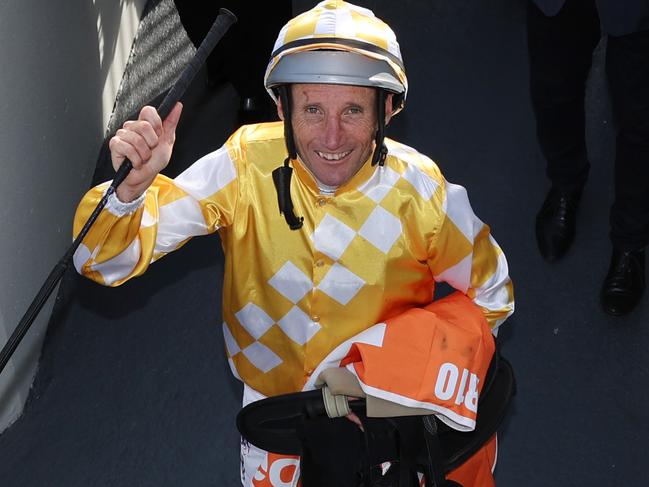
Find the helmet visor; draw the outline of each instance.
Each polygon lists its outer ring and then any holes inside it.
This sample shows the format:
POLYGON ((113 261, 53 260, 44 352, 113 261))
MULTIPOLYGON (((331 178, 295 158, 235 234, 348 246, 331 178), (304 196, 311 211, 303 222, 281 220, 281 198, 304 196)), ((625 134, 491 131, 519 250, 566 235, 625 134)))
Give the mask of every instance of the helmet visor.
POLYGON ((266 81, 266 88, 272 88, 281 84, 296 83, 311 83, 334 84, 362 86, 382 88, 393 93, 404 93, 404 87, 386 61, 367 57, 353 52, 338 50, 311 50, 293 53, 283 57, 274 69, 270 72, 266 81))

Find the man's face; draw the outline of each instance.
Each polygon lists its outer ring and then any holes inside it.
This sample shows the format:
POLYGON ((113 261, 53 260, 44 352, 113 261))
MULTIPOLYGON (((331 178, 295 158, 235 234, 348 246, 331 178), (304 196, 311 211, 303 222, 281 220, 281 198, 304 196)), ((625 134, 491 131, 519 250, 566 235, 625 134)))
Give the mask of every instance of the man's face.
MULTIPOLYGON (((362 166, 368 159, 374 148, 374 139, 377 128, 376 101, 376 92, 374 88, 342 85, 322 84, 293 84, 292 89, 292 121, 296 148, 303 162, 319 181, 329 186, 338 186, 348 181, 362 166)), ((282 107, 279 103, 278 108, 279 116, 283 119, 282 107)), ((386 104, 391 107, 391 96, 386 104)), ((391 112, 386 111, 388 119, 391 112)))

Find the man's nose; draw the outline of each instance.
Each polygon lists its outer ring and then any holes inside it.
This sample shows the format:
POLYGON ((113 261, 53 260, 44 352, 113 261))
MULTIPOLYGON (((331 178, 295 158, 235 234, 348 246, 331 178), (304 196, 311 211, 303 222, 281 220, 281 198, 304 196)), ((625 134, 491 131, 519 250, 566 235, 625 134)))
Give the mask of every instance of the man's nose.
POLYGON ((340 120, 338 116, 333 115, 328 117, 327 116, 325 128, 324 139, 325 144, 328 149, 335 149, 339 148, 341 142, 343 137, 343 128, 340 120))

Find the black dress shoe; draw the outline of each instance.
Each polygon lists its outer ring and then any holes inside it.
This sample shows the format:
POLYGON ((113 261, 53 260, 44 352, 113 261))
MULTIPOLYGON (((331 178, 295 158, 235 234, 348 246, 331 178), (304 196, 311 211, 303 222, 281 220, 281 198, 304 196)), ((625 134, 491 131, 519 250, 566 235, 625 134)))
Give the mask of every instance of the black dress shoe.
POLYGON ((576 213, 581 195, 581 191, 566 192, 551 188, 536 218, 536 237, 539 250, 543 258, 549 262, 556 261, 566 253, 573 241, 575 235, 576 213))
POLYGON ((645 250, 621 251, 613 249, 610 266, 601 291, 600 298, 604 310, 611 315, 620 316, 630 312, 637 304, 645 289, 645 250))

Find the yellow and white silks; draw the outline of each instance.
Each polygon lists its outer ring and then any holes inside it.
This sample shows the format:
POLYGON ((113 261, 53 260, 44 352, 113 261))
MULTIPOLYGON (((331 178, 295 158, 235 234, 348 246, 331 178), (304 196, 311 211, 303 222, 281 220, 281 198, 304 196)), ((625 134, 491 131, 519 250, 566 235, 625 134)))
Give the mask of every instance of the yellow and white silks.
MULTIPOLYGON (((386 336, 386 324, 412 309, 432 303, 436 282, 446 281, 476 304, 495 335, 498 327, 513 311, 513 292, 505 256, 485 225, 473 213, 464 188, 446 181, 433 161, 405 145, 386 139, 389 154, 383 167, 367 164, 333 195, 322 194, 307 168, 294 161, 296 177, 292 177, 291 192, 296 214, 305 218, 301 230, 291 231, 278 209, 271 171, 286 157, 282 123, 278 122, 241 127, 221 148, 205 156, 173 180, 161 175, 140 199, 126 205, 112 197, 73 258, 77 271, 104 285, 115 286, 144 272, 151 262, 182 246, 189 238, 219 231, 226 258, 223 292, 223 331, 228 359, 234 374, 246 384, 244 403, 267 396, 313 388, 321 369, 340 366, 354 343, 381 347, 386 336)), ((475 411, 449 412, 432 398, 430 404, 416 403, 417 407, 429 407, 456 429, 470 430, 474 427, 475 411)), ((73 228, 76 236, 110 183, 104 183, 90 190, 79 205, 73 228)), ((366 384, 368 394, 399 402, 401 395, 366 384)), ((248 464, 247 478, 249 482, 257 467, 248 464)), ((246 463, 259 461, 252 454, 246 463)), ((359 375, 351 364, 347 368, 359 375)))
MULTIPOLYGON (((446 182, 433 162, 411 148, 387 139, 389 153, 384 168, 367 164, 332 196, 322 196, 309 172, 298 162, 291 189, 296 214, 305 217, 301 231, 291 231, 279 213, 271 172, 285 156, 282 123, 242 126, 220 149, 203 157, 173 181, 160 174, 141 200, 124 206, 113 197, 75 254, 74 263, 79 272, 101 284, 115 286, 144 272, 150 263, 183 245, 189 238, 219 230, 226 257, 223 298, 223 326, 228 356, 235 374, 249 386, 265 396, 302 390, 324 358, 343 342, 375 324, 432 301, 436 281, 444 281, 468 296, 481 308, 493 332, 513 310, 513 292, 504 255, 485 225, 474 215, 463 187, 446 182)), ((76 235, 107 187, 106 183, 90 190, 79 205, 73 228, 76 235)))

